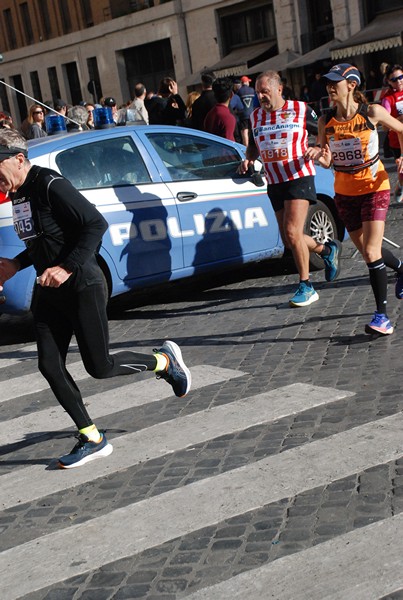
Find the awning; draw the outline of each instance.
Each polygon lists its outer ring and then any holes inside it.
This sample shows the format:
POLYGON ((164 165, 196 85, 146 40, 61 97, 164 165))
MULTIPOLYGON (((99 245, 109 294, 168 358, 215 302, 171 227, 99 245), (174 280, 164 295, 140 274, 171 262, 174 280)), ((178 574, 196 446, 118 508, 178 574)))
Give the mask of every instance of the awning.
POLYGON ((201 75, 205 72, 213 73, 215 77, 240 76, 246 74, 248 69, 253 61, 259 59, 259 57, 266 55, 276 47, 276 43, 271 43, 266 42, 245 47, 234 50, 212 66, 206 67, 189 75, 179 82, 181 86, 192 86, 201 83, 201 75))
POLYGON ((332 60, 338 60, 350 57, 392 48, 402 46, 403 14, 403 8, 395 11, 390 12, 379 15, 365 27, 347 40, 338 43, 331 51, 331 56, 332 60))
POLYGON ((289 64, 301 56, 301 55, 295 52, 287 50, 275 56, 257 64, 246 71, 245 74, 254 74, 259 73, 270 70, 277 71, 282 71, 288 68, 289 64))
POLYGON ((309 65, 321 60, 330 59, 331 55, 331 48, 340 41, 336 40, 331 40, 320 46, 303 55, 292 62, 288 66, 288 68, 291 69, 302 67, 309 65))
POLYGON ((213 72, 217 78, 238 75, 243 75, 250 65, 249 63, 263 55, 273 49, 277 44, 265 42, 263 43, 241 48, 234 50, 209 68, 208 70, 213 72))

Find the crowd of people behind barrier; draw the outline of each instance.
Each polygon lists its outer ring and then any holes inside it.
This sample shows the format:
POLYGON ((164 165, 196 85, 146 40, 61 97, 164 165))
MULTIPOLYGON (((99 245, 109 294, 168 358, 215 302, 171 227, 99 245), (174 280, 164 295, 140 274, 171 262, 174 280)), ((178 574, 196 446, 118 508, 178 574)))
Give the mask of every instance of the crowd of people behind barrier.
MULTIPOLYGON (((259 105, 252 82, 248 76, 216 79, 213 73, 206 73, 201 76, 200 91, 191 91, 184 100, 178 92, 178 84, 170 77, 163 78, 160 82, 157 92, 146 90, 145 84, 137 83, 133 91, 133 98, 118 107, 115 99, 111 96, 103 97, 97 102, 83 101, 78 105, 70 105, 62 99, 35 103, 28 107, 28 114, 18 129, 27 140, 47 136, 46 119, 47 114, 57 114, 66 118, 66 131, 88 130, 94 128, 94 109, 109 107, 116 125, 135 124, 149 124, 180 125, 210 132, 247 145, 250 126, 249 120, 251 112, 259 105), (209 111, 213 111, 207 118, 209 111)), ((370 69, 366 77, 361 72, 363 89, 369 101, 381 103, 395 116, 402 116, 400 95, 403 89, 403 83, 399 78, 403 68, 399 65, 389 65, 383 62, 378 69, 370 69)), ((328 111, 330 107, 323 74, 319 69, 314 72, 312 83, 302 85, 298 95, 286 78, 282 77, 284 100, 302 100, 311 106, 319 116, 328 111)), ((0 127, 16 128, 12 116, 6 111, 1 111, 0 116, 0 127)), ((394 137, 386 136, 384 151, 386 156, 392 157, 394 153, 390 148, 396 146, 394 137)))

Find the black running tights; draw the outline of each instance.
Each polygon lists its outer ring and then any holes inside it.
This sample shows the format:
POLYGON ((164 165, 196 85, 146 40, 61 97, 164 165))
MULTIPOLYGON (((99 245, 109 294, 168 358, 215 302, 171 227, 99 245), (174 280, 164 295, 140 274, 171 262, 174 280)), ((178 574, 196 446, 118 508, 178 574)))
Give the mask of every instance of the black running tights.
POLYGON ((47 380, 58 401, 79 429, 92 425, 92 421, 84 405, 81 394, 74 380, 66 368, 66 357, 73 333, 76 337, 82 360, 87 371, 92 377, 100 379, 123 375, 132 375, 143 370, 154 370, 156 366, 155 356, 128 351, 119 352, 111 355, 109 351, 109 335, 106 308, 105 292, 102 285, 95 284, 87 286, 79 292, 61 288, 38 288, 33 313, 37 337, 39 370, 47 380))

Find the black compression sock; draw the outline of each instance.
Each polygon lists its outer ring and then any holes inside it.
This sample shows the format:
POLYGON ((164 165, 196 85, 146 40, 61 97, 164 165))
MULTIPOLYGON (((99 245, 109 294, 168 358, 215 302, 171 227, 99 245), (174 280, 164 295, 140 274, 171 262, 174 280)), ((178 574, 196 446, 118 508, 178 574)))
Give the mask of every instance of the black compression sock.
POLYGON ((392 269, 396 272, 399 273, 403 273, 403 265, 402 261, 395 256, 391 251, 383 247, 382 248, 381 250, 382 254, 382 258, 386 266, 392 269))
POLYGON ((370 282, 374 295, 376 303, 376 310, 380 313, 386 314, 387 294, 387 273, 384 261, 382 258, 368 264, 370 282))

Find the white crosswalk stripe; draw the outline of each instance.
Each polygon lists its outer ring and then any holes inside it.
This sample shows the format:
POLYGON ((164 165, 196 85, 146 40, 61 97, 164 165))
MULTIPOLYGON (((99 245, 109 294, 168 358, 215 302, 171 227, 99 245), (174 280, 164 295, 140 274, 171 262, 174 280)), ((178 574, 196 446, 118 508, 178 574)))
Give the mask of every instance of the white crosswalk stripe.
MULTIPOLYGON (((265 506, 403 457, 401 438, 403 415, 399 413, 325 438, 316 440, 228 471, 119 508, 85 522, 65 527, 0 552, 1 597, 13 600, 76 576, 90 572, 119 559, 133 557, 167 542, 265 506)), ((279 389, 188 414, 130 433, 113 438, 114 453, 109 457, 73 471, 45 470, 43 463, 19 468, 0 476, 0 509, 6 510, 96 481, 139 464, 262 424, 270 425, 281 419, 318 407, 348 399, 352 394, 346 391, 295 383, 279 389)), ((192 600, 242 599, 265 600, 269 597, 282 599, 369 598, 403 586, 398 566, 402 550, 403 516, 397 515, 259 567, 187 595, 192 600)), ((91 415, 98 418, 166 399, 173 395, 170 387, 150 376, 147 380, 127 384, 89 397, 91 415)), ((4 446, 23 440, 27 434, 40 436, 45 431, 58 432, 72 424, 59 406, 7 420, 0 424, 0 443, 4 446)), ((205 365, 192 368, 194 390, 244 377, 244 372, 205 365)), ((46 389, 46 382, 35 375, 8 380, 3 402, 25 395, 24 385, 34 378, 29 387, 30 392, 46 389)), ((77 379, 88 377, 78 361, 71 366, 77 379)), ((5 360, 21 360, 16 357, 5 360)))
MULTIPOLYGON (((343 392, 299 384, 295 384, 285 388, 207 410, 153 426, 136 433, 118 437, 113 440, 114 454, 106 461, 100 461, 92 464, 91 469, 80 469, 69 472, 69 476, 61 478, 59 471, 50 471, 45 481, 39 476, 43 471, 43 466, 32 466, 1 477, 0 508, 8 508, 17 503, 32 501, 45 493, 52 493, 91 481, 95 479, 171 452, 183 449, 207 440, 280 418, 295 413, 301 398, 306 396, 304 408, 312 408, 348 396, 348 392, 343 392), (30 487, 25 486, 27 480, 31 481, 30 487)), ((208 380, 211 384, 214 380, 213 373, 217 376, 219 369, 213 368, 208 380)), ((229 376, 230 370, 223 370, 225 377, 229 376)), ((239 372, 233 371, 232 376, 240 376, 239 372)), ((126 387, 133 390, 135 383, 126 387)))
MULTIPOLYGON (((148 380, 123 385, 116 389, 85 398, 85 402, 89 409, 92 418, 98 418, 110 414, 113 410, 120 411, 159 401, 172 396, 172 389, 152 376, 148 380)), ((32 437, 37 430, 38 435, 44 431, 56 431, 71 427, 71 419, 55 401, 55 406, 51 409, 40 411, 14 419, 12 428, 7 421, 0 424, 0 444, 12 443, 22 440, 27 433, 32 437)), ((242 372, 229 369, 218 368, 211 366, 209 370, 209 385, 244 375, 242 372)), ((206 386, 205 371, 203 366, 192 367, 192 390, 206 386)))

